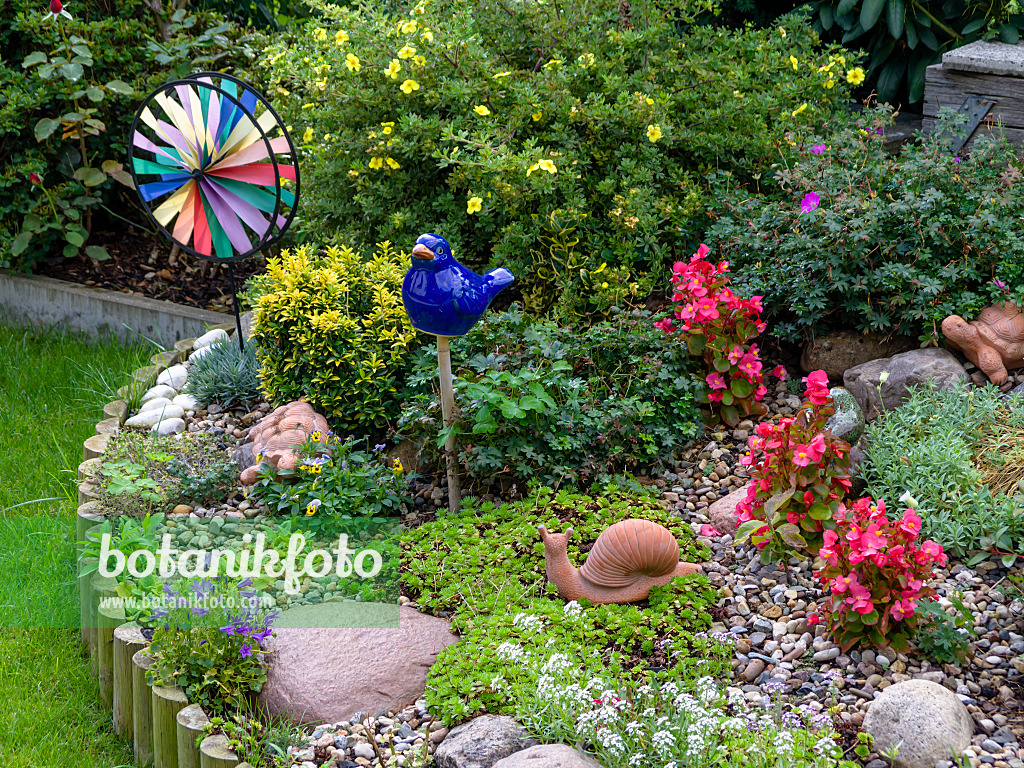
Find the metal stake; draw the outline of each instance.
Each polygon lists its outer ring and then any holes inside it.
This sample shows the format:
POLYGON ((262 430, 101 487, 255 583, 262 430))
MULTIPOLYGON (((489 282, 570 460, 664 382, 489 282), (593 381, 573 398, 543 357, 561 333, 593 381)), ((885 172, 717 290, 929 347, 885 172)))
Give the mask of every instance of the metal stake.
POLYGON ((240 348, 240 352, 244 353, 244 343, 242 329, 240 319, 240 309, 232 263, 228 261, 227 266, 229 279, 229 283, 232 294, 233 302, 234 314, 236 321, 236 331, 240 348))

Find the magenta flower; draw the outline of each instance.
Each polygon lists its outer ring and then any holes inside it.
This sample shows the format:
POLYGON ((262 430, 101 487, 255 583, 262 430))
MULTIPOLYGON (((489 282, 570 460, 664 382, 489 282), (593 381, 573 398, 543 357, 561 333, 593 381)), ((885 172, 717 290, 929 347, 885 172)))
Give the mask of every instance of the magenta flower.
POLYGON ((727 385, 722 376, 717 372, 712 372, 706 376, 706 382, 711 390, 727 389, 727 385))
POLYGON ((804 196, 801 202, 800 206, 802 213, 810 213, 819 207, 820 199, 819 194, 811 192, 804 196))
POLYGON ((816 144, 811 146, 811 150, 812 154, 817 155, 823 154, 826 148, 824 144, 816 144))

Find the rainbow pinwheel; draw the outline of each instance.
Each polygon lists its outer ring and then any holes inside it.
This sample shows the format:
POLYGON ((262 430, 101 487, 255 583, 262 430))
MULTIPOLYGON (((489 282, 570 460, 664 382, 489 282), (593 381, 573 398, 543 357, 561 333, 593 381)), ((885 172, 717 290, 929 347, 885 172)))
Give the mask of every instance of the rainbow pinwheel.
POLYGON ((294 146, 276 111, 248 85, 226 74, 206 72, 164 85, 144 100, 130 132, 129 165, 144 207, 161 231, 186 252, 214 261, 237 261, 268 247, 281 238, 295 215, 299 189, 299 177, 294 146))

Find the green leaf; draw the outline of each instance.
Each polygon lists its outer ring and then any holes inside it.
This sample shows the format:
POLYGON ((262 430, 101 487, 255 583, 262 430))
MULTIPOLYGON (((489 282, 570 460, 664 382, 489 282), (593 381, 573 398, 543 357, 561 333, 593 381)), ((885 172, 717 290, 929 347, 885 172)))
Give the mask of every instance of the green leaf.
POLYGON ((899 38, 903 32, 906 13, 905 6, 903 0, 888 0, 886 12, 889 34, 894 38, 899 38))
POLYGON ((835 22, 831 6, 823 5, 819 7, 819 18, 823 30, 829 30, 835 22))
POLYGON ((886 5, 886 0, 866 0, 861 7, 860 20, 860 24, 866 32, 874 27, 886 5))
POLYGON ((22 231, 13 241, 11 247, 11 254, 14 256, 20 255, 28 246, 32 238, 33 233, 29 231, 22 231))
POLYGON ((777 527, 775 531, 784 542, 791 547, 796 548, 807 548, 807 542, 801 534, 797 526, 790 523, 786 523, 777 527))
POLYGON ((96 261, 104 261, 112 257, 107 250, 102 246, 90 245, 85 247, 85 252, 88 257, 96 261))
POLYGON ((77 247, 81 247, 84 243, 85 239, 79 232, 72 230, 67 230, 65 233, 65 239, 68 243, 77 247))
POLYGON ((739 413, 736 407, 732 405, 727 405, 721 409, 720 414, 723 421, 731 427, 735 427, 739 422, 739 413))
POLYGON ((783 505, 791 499, 796 489, 790 488, 788 490, 775 494, 765 502, 765 510, 766 516, 772 516, 783 505))
POLYGON ((761 528, 766 524, 763 521, 754 519, 745 522, 737 528, 734 534, 734 541, 738 544, 750 537, 753 533, 761 528))
POLYGON ((115 79, 106 84, 107 89, 121 95, 131 95, 135 93, 135 89, 131 85, 120 80, 115 79))
POLYGON ((722 393, 722 398, 720 402, 725 406, 732 406, 734 402, 734 397, 732 393, 728 390, 722 393))
POLYGON ((71 47, 72 52, 78 55, 91 58, 92 56, 91 48, 85 44, 76 44, 71 47))
POLYGON ((75 82, 83 76, 84 72, 83 66, 80 63, 74 62, 62 65, 59 70, 62 76, 71 81, 75 82))
POLYGON ((896 95, 906 68, 906 61, 901 59, 894 59, 886 64, 882 69, 878 76, 878 99, 882 102, 891 102, 896 95))
POLYGON ((987 22, 986 18, 982 17, 971 22, 965 25, 961 31, 961 35, 968 36, 974 34, 984 28, 987 22))
POLYGON ((103 89, 94 85, 90 85, 86 90, 86 94, 92 102, 101 102, 105 96, 103 89))
POLYGON ((967 561, 966 564, 969 568, 980 563, 988 558, 989 554, 990 553, 982 551, 978 552, 967 561))
POLYGON ((703 351, 706 345, 705 337, 701 335, 691 335, 687 341, 687 345, 689 352, 692 356, 699 356, 703 351))
POLYGON ((50 118, 43 118, 36 123, 34 131, 36 140, 40 142, 48 138, 57 128, 60 124, 59 121, 50 118))
POLYGON ((832 512, 831 508, 826 504, 819 502, 812 504, 808 510, 808 515, 814 520, 825 520, 831 518, 832 512))
POLYGON ((1016 25, 1009 23, 1005 23, 1000 26, 998 31, 1000 40, 1004 43, 1013 45, 1017 44, 1020 38, 1020 32, 1016 25))
POLYGON ((835 16, 841 16, 851 12, 856 7, 858 0, 841 0, 835 10, 835 16))
POLYGON ((1017 560, 1018 555, 1013 553, 1008 553, 1001 556, 1001 561, 1002 565, 1006 568, 1011 568, 1017 560))
POLYGON ((735 396, 741 398, 747 398, 754 390, 753 385, 745 379, 740 378, 732 380, 730 387, 735 396))
POLYGON ((89 187, 97 186, 105 182, 107 177, 103 171, 97 168, 89 167, 78 168, 74 173, 74 178, 89 187))
POLYGON ((713 366, 716 371, 720 373, 724 373, 730 371, 731 365, 727 359, 723 357, 716 357, 714 360, 713 366))
POLYGON ((41 51, 35 51, 26 56, 22 63, 22 67, 27 68, 42 63, 46 62, 47 58, 46 54, 41 51))

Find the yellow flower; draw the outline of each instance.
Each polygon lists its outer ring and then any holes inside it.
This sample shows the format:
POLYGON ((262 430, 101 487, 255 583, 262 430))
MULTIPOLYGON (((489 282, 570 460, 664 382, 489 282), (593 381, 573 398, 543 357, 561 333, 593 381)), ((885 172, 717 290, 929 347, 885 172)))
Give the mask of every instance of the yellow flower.
POLYGON ((733 90, 733 95, 738 98, 742 98, 743 95, 741 91, 737 90, 733 90))
POLYGON ((500 72, 493 75, 492 76, 493 79, 501 79, 505 77, 510 76, 513 72, 507 71, 505 72, 500 72))
POLYGON ((307 144, 311 142, 313 138, 314 134, 312 127, 307 127, 303 135, 303 143, 307 144))
POLYGON ((399 458, 394 458, 394 470, 395 474, 402 474, 404 471, 404 466, 399 458))
POLYGON ((847 82, 855 86, 860 85, 865 79, 865 73, 863 69, 859 67, 857 67, 848 71, 846 76, 847 82))
POLYGON ((392 131, 395 124, 394 122, 384 122, 380 124, 383 128, 382 134, 389 135, 393 132, 392 131))
POLYGON ((830 79, 824 83, 824 88, 829 90, 834 88, 835 83, 834 80, 830 79))
POLYGON ((805 102, 791 113, 791 117, 796 117, 802 113, 808 108, 808 104, 805 102))
POLYGON ((555 164, 550 160, 544 159, 539 161, 530 167, 527 172, 527 177, 537 170, 543 170, 554 175, 557 171, 555 164))
POLYGON ((486 116, 491 114, 490 110, 484 105, 478 105, 473 108, 473 110, 475 113, 482 116, 486 116))
POLYGON ((791 55, 790 54, 789 60, 794 71, 798 69, 798 60, 795 56, 791 55))
POLYGON ((383 72, 392 79, 397 79, 398 74, 402 67, 401 62, 397 59, 392 59, 388 67, 383 72))
POLYGON ((345 62, 346 66, 350 71, 358 73, 361 68, 361 64, 359 58, 351 53, 347 53, 345 62))
POLYGON ((390 157, 389 156, 386 160, 387 165, 394 170, 400 169, 400 165, 397 161, 390 157))
POLYGON ((609 286, 610 285, 606 282, 602 282, 601 287, 603 289, 607 289, 609 286))
POLYGON ((338 30, 335 35, 336 45, 341 46, 348 42, 350 38, 347 32, 343 30, 338 30))
POLYGON ((779 29, 780 36, 785 39, 787 35, 785 28, 781 27, 779 29))
POLYGON ((652 105, 655 103, 654 102, 653 98, 647 97, 645 101, 647 105, 652 105))
POLYGON ((413 59, 414 64, 421 67, 426 65, 426 58, 422 55, 415 55, 413 59))
POLYGON ((585 53, 578 57, 577 61, 580 66, 585 68, 589 68, 595 64, 595 57, 593 53, 585 53))
POLYGON ((431 42, 435 39, 430 29, 425 29, 420 37, 426 42, 431 42))
POLYGON ((467 205, 467 213, 472 214, 478 212, 482 209, 482 197, 474 196, 469 199, 467 205))
POLYGON ((328 141, 331 139, 331 135, 330 133, 326 133, 324 136, 324 141, 328 141))
POLYGON ((532 119, 536 122, 541 120, 542 118, 542 113, 539 109, 538 111, 532 114, 532 119))
POLYGON ((562 59, 557 58, 553 58, 543 65, 543 68, 547 70, 555 68, 562 64, 562 59))
POLYGON ((410 34, 415 33, 418 27, 418 22, 414 20, 410 20, 401 25, 400 30, 402 34, 410 34))
POLYGON ((369 163, 369 167, 374 170, 381 169, 383 166, 383 159, 379 157, 372 157, 369 163))
POLYGON ((407 59, 411 58, 416 54, 417 50, 414 46, 409 45, 405 45, 402 49, 399 50, 398 55, 400 59, 407 59))
POLYGON ((400 87, 401 90, 408 95, 420 88, 419 84, 415 80, 407 79, 403 83, 400 87))
POLYGON ((324 29, 320 28, 315 28, 312 32, 312 36, 315 40, 320 41, 326 41, 327 35, 324 29))
POLYGON ((647 137, 649 141, 653 143, 658 141, 664 135, 659 125, 648 125, 647 130, 647 137))
POLYGON ((359 173, 358 171, 353 169, 348 171, 348 175, 354 178, 358 177, 359 173))

